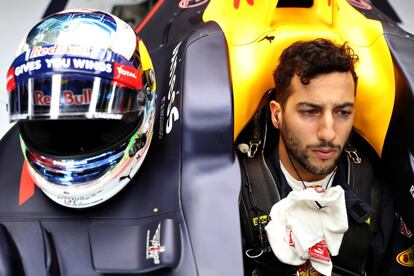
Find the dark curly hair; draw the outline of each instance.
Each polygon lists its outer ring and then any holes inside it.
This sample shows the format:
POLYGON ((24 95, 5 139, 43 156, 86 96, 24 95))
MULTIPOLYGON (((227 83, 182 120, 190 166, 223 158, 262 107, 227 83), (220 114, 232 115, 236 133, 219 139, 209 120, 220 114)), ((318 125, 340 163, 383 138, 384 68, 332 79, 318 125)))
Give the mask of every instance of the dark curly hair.
POLYGON ((355 64, 358 60, 358 56, 354 52, 345 42, 343 45, 338 45, 331 41, 326 39, 319 38, 311 41, 299 41, 294 43, 283 51, 279 59, 279 64, 273 74, 275 82, 275 98, 281 105, 284 109, 288 98, 292 92, 289 88, 291 80, 295 74, 300 78, 301 82, 305 85, 309 84, 311 80, 321 74, 325 74, 335 72, 351 72, 355 86, 355 93, 358 79, 354 69, 355 64))

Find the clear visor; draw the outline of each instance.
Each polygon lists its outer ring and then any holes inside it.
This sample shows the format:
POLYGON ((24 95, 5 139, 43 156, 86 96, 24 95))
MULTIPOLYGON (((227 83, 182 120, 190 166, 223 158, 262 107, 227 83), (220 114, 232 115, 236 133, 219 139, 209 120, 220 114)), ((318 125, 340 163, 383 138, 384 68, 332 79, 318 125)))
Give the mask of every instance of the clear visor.
POLYGON ((146 94, 143 90, 138 90, 132 89, 115 81, 97 77, 88 77, 77 75, 67 75, 56 74, 40 79, 31 78, 17 83, 14 90, 10 95, 9 105, 10 121, 33 119, 105 119, 128 120, 134 120, 139 117, 143 113, 147 99, 146 94))

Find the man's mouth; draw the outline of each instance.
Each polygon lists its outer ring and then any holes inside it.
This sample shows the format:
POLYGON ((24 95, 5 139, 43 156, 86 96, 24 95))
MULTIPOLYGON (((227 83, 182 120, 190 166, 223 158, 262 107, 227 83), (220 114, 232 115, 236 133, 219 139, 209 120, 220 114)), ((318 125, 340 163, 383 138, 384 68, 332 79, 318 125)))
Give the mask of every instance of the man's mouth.
POLYGON ((332 159, 336 156, 338 150, 337 148, 329 147, 321 147, 319 148, 314 148, 311 150, 313 153, 317 158, 325 160, 332 159))

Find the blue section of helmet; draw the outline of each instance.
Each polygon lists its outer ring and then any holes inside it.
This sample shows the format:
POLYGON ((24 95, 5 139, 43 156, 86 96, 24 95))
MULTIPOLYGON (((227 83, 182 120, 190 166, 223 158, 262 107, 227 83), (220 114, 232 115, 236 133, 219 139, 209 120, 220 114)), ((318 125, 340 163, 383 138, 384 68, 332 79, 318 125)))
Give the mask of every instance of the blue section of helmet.
POLYGON ((50 182, 58 185, 69 186, 92 181, 100 177, 117 164, 123 158, 124 151, 117 152, 115 151, 109 151, 97 156, 79 160, 74 159, 72 160, 66 160, 56 161, 56 165, 51 165, 47 164, 41 160, 37 159, 29 161, 33 168, 44 178, 50 182))
MULTIPOLYGON (((23 53, 16 58, 11 66, 14 70, 14 76, 17 84, 31 78, 41 79, 54 74, 66 74, 68 73, 94 77, 99 77, 107 79, 112 79, 114 76, 114 71, 115 69, 114 62, 131 67, 134 67, 133 63, 129 61, 122 56, 115 53, 109 50, 95 49, 90 50, 96 58, 89 58, 85 52, 85 55, 73 55, 69 53, 56 56, 56 47, 53 51, 55 52, 54 56, 47 54, 53 46, 43 47, 35 53, 35 57, 31 57, 32 53, 28 52, 23 53)), ((78 54, 82 51, 88 52, 89 50, 76 50, 76 47, 74 51, 78 51, 78 54)), ((61 51, 67 51, 65 49, 61 51)))

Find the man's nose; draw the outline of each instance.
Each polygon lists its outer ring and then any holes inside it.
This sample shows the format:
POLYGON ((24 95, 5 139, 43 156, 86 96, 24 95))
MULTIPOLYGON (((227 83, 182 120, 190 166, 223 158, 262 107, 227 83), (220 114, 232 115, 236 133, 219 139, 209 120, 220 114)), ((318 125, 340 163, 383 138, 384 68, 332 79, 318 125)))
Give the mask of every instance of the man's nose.
POLYGON ((320 117, 318 132, 318 136, 319 140, 324 141, 330 141, 334 140, 336 136, 335 129, 335 122, 332 114, 328 112, 325 112, 321 118, 320 117))

